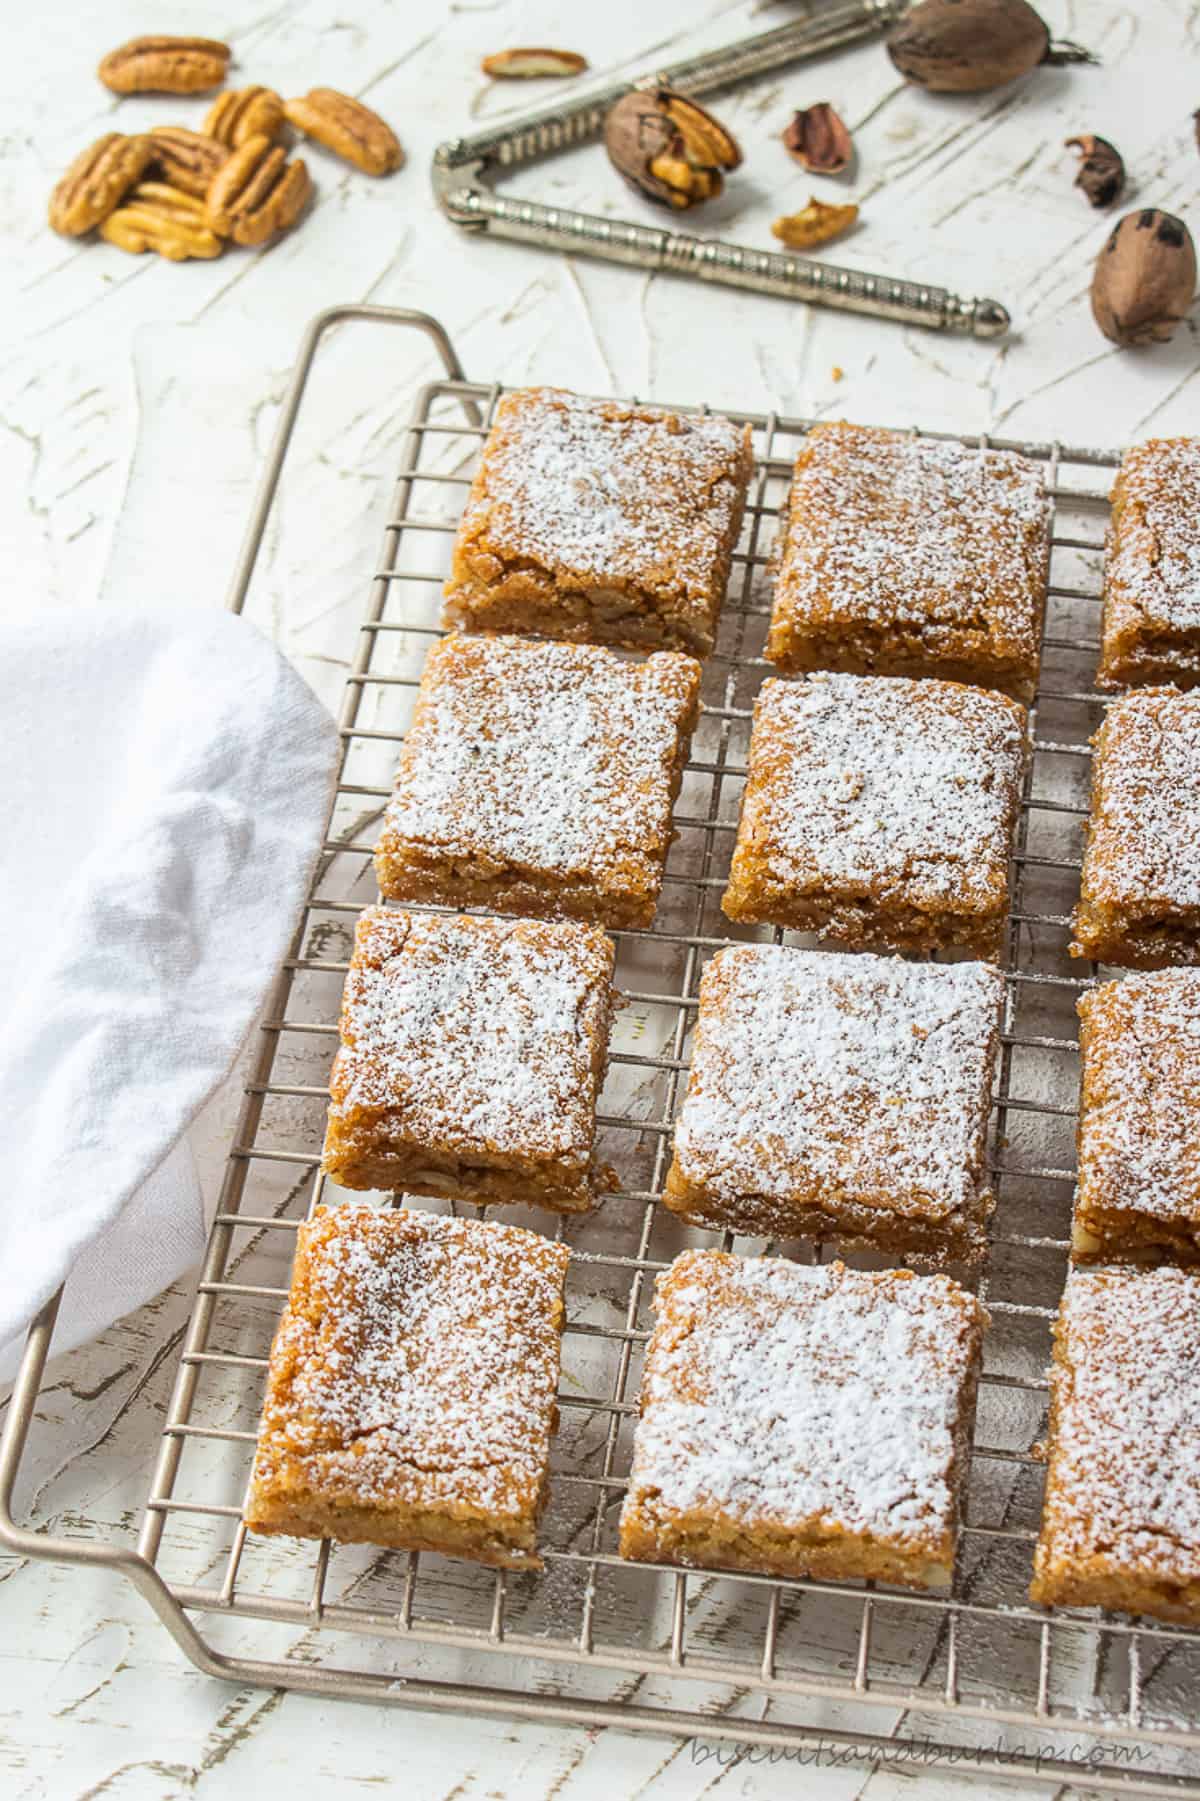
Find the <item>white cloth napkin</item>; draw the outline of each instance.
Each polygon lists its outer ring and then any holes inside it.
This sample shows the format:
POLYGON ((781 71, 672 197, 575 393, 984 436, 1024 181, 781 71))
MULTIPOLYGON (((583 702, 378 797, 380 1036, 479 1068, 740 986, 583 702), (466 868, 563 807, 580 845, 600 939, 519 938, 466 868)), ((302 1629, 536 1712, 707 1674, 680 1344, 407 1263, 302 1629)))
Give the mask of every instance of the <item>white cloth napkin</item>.
POLYGON ((161 1290, 199 1255, 204 1237, 200 1193, 183 1132, 230 1068, 262 1003, 295 924, 318 849, 334 778, 338 740, 333 721, 275 648, 242 618, 193 608, 152 613, 55 607, 0 620, 0 803, 4 828, 0 861, 0 1074, 7 1170, 0 1201, 0 1377, 11 1375, 22 1330, 46 1299, 70 1275, 54 1349, 69 1349, 161 1290))

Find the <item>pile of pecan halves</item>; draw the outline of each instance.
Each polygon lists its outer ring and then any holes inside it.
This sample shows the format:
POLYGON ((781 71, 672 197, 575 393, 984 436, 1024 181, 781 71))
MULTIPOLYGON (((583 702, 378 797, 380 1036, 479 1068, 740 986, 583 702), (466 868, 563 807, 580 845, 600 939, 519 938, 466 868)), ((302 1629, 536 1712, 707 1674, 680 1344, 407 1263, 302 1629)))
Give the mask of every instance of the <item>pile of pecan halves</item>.
MULTIPOLYGON (((289 126, 369 175, 383 176, 401 168, 405 153, 391 128, 362 102, 329 88, 315 87, 303 98, 285 100, 269 87, 251 86, 217 93, 199 130, 167 124, 137 135, 108 132, 78 156, 52 192, 48 219, 55 232, 74 238, 92 232, 132 254, 152 251, 172 261, 217 258, 228 243, 259 247, 297 223, 314 187, 304 160, 288 157, 289 126)), ((97 70, 100 80, 116 95, 144 93, 199 94, 223 87, 232 55, 229 45, 210 39, 157 35, 137 38, 104 57, 97 70)))

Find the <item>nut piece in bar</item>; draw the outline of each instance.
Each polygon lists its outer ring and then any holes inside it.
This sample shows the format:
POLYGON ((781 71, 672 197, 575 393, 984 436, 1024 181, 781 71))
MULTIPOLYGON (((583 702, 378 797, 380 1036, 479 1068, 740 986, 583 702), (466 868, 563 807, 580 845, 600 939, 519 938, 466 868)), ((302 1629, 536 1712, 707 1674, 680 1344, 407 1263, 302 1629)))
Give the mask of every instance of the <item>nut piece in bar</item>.
POLYGON ((701 656, 712 650, 753 466, 749 429, 717 416, 693 416, 581 397, 553 388, 537 388, 507 393, 499 403, 456 539, 446 597, 445 621, 465 629, 526 632, 641 648, 680 648, 701 656))
POLYGON ((946 1276, 921 1277, 904 1270, 873 1272, 690 1250, 656 1281, 654 1330, 647 1349, 631 1475, 620 1523, 620 1555, 633 1560, 834 1580, 868 1578, 919 1589, 948 1587, 952 1577, 986 1314, 975 1298, 946 1276))
POLYGON ((1003 978, 992 966, 969 962, 944 965, 762 945, 737 945, 720 950, 704 968, 689 1076, 664 1194, 666 1206, 695 1226, 763 1237, 808 1237, 929 1261, 977 1262, 992 1201, 986 1178, 986 1134, 999 1036, 1003 978))
POLYGON ((525 1203, 567 1212, 589 1209, 600 1185, 593 1160, 597 1099, 604 1076, 612 1008, 613 945, 601 930, 576 924, 457 916, 423 917, 375 906, 361 914, 342 1003, 341 1044, 331 1073, 331 1097, 322 1168, 338 1183, 355 1189, 408 1190, 479 1205, 525 1203))
POLYGON ((1032 1600, 1052 1606, 1103 1607, 1200 1627, 1200 1273, 1168 1267, 1150 1270, 1113 1267, 1070 1271, 1055 1326, 1045 1501, 1030 1593, 1032 1600))
POLYGON ((536 1528, 547 1497, 550 1440, 555 1430, 567 1248, 521 1229, 406 1210, 383 1212, 358 1204, 319 1209, 300 1230, 288 1301, 275 1336, 245 1520, 251 1532, 368 1543, 467 1558, 496 1568, 541 1568, 536 1528))

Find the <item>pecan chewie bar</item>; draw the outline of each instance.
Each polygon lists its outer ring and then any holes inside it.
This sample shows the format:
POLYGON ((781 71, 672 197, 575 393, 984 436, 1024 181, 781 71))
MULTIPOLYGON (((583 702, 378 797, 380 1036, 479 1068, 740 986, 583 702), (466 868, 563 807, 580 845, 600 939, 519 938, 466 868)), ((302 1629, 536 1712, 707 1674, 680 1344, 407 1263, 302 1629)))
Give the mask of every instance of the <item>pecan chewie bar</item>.
POLYGON ((674 648, 703 656, 712 649, 752 470, 750 431, 718 416, 688 416, 610 401, 586 399, 551 387, 511 392, 500 401, 457 537, 446 595, 446 622, 468 629, 525 632, 639 648, 674 648))
POLYGON ((1172 682, 1186 688, 1200 683, 1200 439, 1185 437, 1144 442, 1126 451, 1112 493, 1112 511, 1106 558, 1099 685, 1106 688, 1151 682, 1172 682))
POLYGON ((913 1588, 944 1587, 951 1581, 986 1314, 974 1298, 946 1276, 920 1277, 906 1271, 858 1272, 841 1265, 801 1266, 777 1258, 743 1259, 717 1252, 688 1251, 656 1282, 655 1327, 647 1351, 631 1476, 621 1519, 620 1550, 624 1558, 799 1577, 872 1578, 913 1588))
POLYGON ((270 1354, 267 1390, 245 1518, 252 1531, 440 1552, 500 1567, 539 1568, 535 1530, 547 1496, 550 1439, 555 1430, 567 1248, 516 1228, 411 1211, 381 1212, 358 1204, 318 1210, 300 1230, 289 1296, 270 1354))

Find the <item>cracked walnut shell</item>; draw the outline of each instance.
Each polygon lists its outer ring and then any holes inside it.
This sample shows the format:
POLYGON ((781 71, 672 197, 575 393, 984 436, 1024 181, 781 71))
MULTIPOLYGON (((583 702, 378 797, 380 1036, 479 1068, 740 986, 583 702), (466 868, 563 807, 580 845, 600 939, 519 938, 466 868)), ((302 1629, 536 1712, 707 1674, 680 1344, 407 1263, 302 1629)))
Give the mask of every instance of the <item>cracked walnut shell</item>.
POLYGON ((149 250, 171 261, 215 258, 223 252, 223 241, 207 226, 203 201, 165 183, 143 182, 134 188, 122 204, 100 224, 100 233, 107 241, 128 252, 139 254, 149 250))
POLYGON ((401 168, 405 155, 399 141, 385 121, 360 101, 330 88, 312 88, 305 97, 286 101, 284 110, 288 121, 305 135, 367 174, 382 176, 401 168))
POLYGON ((70 237, 79 236, 97 227, 118 206, 125 195, 140 179, 154 158, 150 138, 113 132, 103 136, 78 155, 53 189, 48 210, 49 223, 58 234, 70 237))
POLYGON ((293 225, 311 194, 311 180, 303 160, 288 161, 284 150, 260 134, 233 151, 212 182, 207 198, 206 219, 211 231, 244 246, 257 246, 293 225))
POLYGON ((280 95, 272 89, 259 85, 251 85, 241 89, 224 91, 215 98, 203 123, 203 132, 229 149, 238 148, 251 137, 261 135, 275 142, 281 137, 285 123, 284 103, 280 95))
POLYGON ((202 199, 206 196, 213 177, 227 159, 228 150, 208 136, 183 127, 164 126, 155 128, 147 135, 154 149, 151 166, 153 173, 175 189, 202 199))
POLYGON ((205 38, 167 35, 149 35, 133 39, 106 55, 99 65, 97 73, 101 82, 113 92, 122 95, 144 92, 195 93, 220 86, 225 79, 232 52, 226 43, 205 38))

